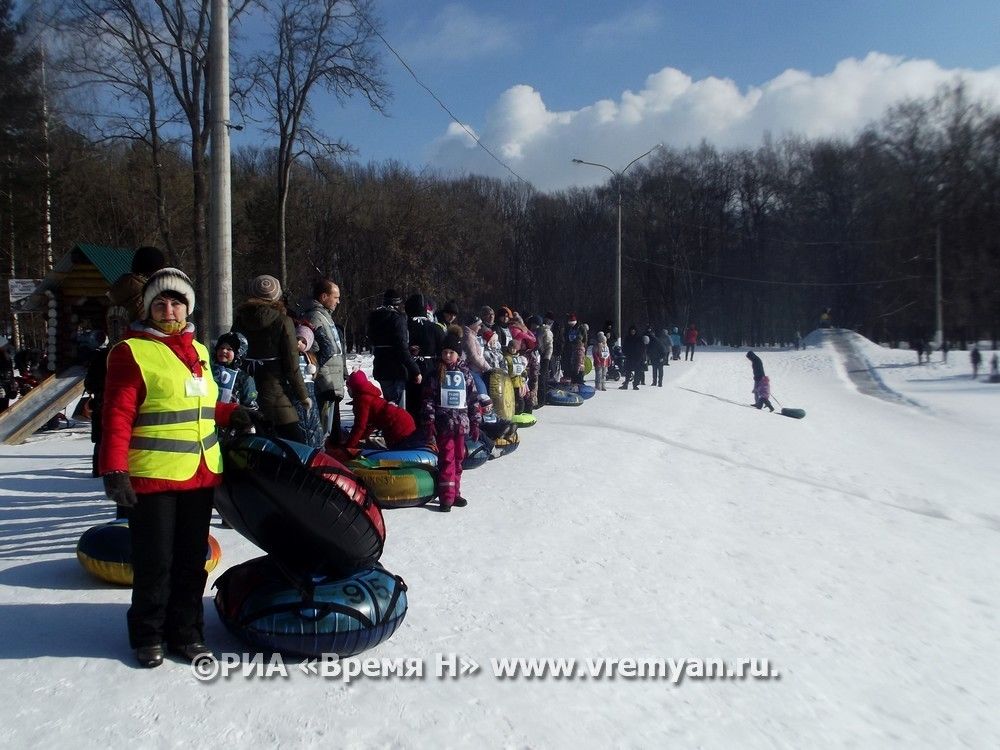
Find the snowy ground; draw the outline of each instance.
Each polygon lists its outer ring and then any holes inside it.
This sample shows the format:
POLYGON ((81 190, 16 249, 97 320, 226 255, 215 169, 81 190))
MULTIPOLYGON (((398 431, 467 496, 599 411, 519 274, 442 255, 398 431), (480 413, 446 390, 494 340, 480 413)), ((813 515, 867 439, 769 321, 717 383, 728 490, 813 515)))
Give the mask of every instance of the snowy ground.
MULTIPOLYGON (((999 746, 1000 510, 1000 386, 971 381, 966 352, 952 352, 950 364, 915 365, 913 354, 859 343, 873 376, 910 402, 892 403, 859 393, 833 347, 760 352, 778 400, 809 412, 801 422, 748 408, 752 378, 743 350, 699 351, 695 363, 673 362, 663 388, 601 393, 580 408, 546 407, 516 453, 465 475, 469 507, 444 516, 425 509, 388 511, 384 565, 408 582, 410 610, 400 630, 369 656, 425 660, 430 674, 438 653, 471 657, 482 669, 459 679, 359 679, 349 684, 292 670, 288 679, 231 678, 203 684, 176 661, 152 672, 134 668, 123 625, 130 593, 89 579, 74 558, 75 542, 84 529, 113 515, 90 471, 87 433, 64 430, 0 452, 0 744, 6 747, 220 746, 228 741, 326 746, 650 747, 999 746), (503 657, 768 658, 781 679, 761 680, 495 679, 489 660, 503 657)), ((232 530, 214 528, 225 554, 218 572, 260 553, 232 530)), ((207 591, 208 638, 218 652, 246 650, 219 624, 207 591)))

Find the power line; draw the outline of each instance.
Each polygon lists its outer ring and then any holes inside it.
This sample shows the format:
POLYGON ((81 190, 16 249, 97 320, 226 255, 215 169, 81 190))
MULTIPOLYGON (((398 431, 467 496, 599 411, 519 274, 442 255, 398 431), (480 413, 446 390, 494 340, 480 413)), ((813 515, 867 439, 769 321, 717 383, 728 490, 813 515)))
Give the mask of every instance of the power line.
POLYGON ((397 59, 407 71, 418 85, 426 91, 449 116, 458 125, 468 134, 470 138, 494 160, 513 176, 527 185, 532 184, 516 172, 487 146, 481 140, 465 123, 461 121, 441 99, 425 84, 421 80, 410 66, 367 17, 361 9, 351 0, 352 4, 359 16, 397 59))
POLYGON ((881 280, 869 281, 841 282, 798 282, 758 279, 725 275, 693 270, 672 264, 664 264, 636 258, 629 256, 625 256, 627 260, 657 267, 664 268, 690 274, 733 281, 784 286, 813 287, 873 286, 904 281, 923 279, 918 275, 913 275, 881 280))

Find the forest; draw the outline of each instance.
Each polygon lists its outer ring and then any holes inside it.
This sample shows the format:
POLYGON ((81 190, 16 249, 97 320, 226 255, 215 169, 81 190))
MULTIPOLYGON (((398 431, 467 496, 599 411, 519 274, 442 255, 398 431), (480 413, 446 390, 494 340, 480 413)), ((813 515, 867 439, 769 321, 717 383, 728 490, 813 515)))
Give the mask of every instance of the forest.
MULTIPOLYGON (((242 96, 273 118, 262 143, 236 149, 232 157, 233 285, 238 303, 249 277, 265 272, 282 278, 292 301, 304 299, 318 275, 336 280, 343 292, 338 318, 355 341, 386 286, 458 303, 463 311, 504 304, 525 312, 574 313, 597 326, 613 318, 618 189, 622 194, 623 322, 660 327, 695 322, 708 343, 756 345, 789 342, 815 328, 820 312, 831 307, 834 322, 882 343, 934 336, 936 256, 940 254, 945 337, 955 343, 1000 336, 1000 114, 986 102, 971 101, 960 80, 926 99, 901 103, 849 139, 765 138, 753 147, 723 150, 706 141, 694 148, 660 148, 617 182, 547 193, 515 180, 417 170, 397 162, 360 163, 349 145, 326 133, 337 125, 313 121, 308 97, 323 89, 339 96, 363 96, 376 108, 386 108, 392 96, 383 83, 373 4, 332 0, 283 0, 269 4, 275 31, 273 47, 245 55, 234 69, 234 103, 242 96), (294 61, 316 61, 318 53, 330 53, 325 69, 294 61), (293 28, 316 29, 314 34, 281 34, 293 28)), ((10 320, 7 278, 40 278, 77 241, 120 247, 156 244, 203 286, 206 279, 207 152, 204 9, 207 3, 126 0, 60 3, 41 35, 30 18, 17 18, 11 0, 0 2, 0 317, 10 320), (176 12, 174 39, 142 37, 143 24, 176 12), (118 46, 88 45, 94 34, 113 26, 125 37, 118 46), (58 40, 45 50, 38 38, 58 40)), ((232 15, 254 9, 233 2, 232 15)))

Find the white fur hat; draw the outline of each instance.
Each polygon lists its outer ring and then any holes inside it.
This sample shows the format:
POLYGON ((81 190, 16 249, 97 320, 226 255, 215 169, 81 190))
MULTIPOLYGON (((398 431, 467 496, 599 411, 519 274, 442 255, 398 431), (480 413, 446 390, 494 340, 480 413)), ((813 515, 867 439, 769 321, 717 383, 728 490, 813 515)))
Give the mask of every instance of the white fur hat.
POLYGON ((143 297, 144 315, 148 318, 150 314, 150 307, 155 297, 164 292, 171 292, 184 298, 187 305, 187 313, 190 317, 195 307, 195 294, 191 281, 187 275, 178 269, 168 267, 155 272, 149 278, 143 288, 143 297))

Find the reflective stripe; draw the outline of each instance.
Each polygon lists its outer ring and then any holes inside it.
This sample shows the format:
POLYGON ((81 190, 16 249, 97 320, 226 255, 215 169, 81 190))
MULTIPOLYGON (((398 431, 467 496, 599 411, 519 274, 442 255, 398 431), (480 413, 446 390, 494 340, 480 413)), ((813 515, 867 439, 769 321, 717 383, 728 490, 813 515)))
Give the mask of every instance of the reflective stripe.
POLYGON ((139 414, 134 423, 134 427, 160 426, 195 421, 200 418, 214 421, 215 415, 215 407, 201 407, 199 412, 199 408, 170 412, 152 412, 139 414))
POLYGON ((196 441, 181 440, 140 436, 133 436, 128 447, 132 450, 145 450, 187 454, 192 453, 196 454, 201 452, 202 446, 206 451, 218 444, 218 434, 213 432, 205 438, 201 445, 196 441))
POLYGON ((154 451, 187 454, 197 454, 201 452, 200 444, 196 441, 179 440, 171 439, 137 436, 133 436, 128 447, 132 450, 154 451))

